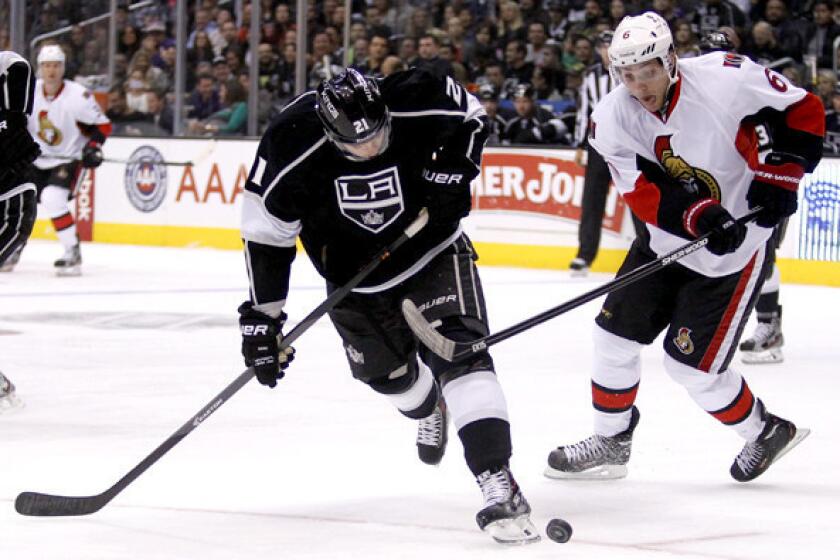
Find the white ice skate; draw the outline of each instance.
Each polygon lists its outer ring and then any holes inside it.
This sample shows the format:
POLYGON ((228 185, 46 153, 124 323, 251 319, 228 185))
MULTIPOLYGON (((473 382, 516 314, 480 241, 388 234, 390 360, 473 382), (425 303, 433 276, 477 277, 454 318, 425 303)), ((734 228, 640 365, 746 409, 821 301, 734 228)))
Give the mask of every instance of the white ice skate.
POLYGON ((586 277, 590 269, 589 265, 583 258, 575 257, 571 262, 569 266, 570 271, 572 277, 586 277))
POLYGON ((79 243, 75 245, 66 249, 64 254, 62 257, 55 261, 54 265, 57 276, 77 276, 81 275, 81 267, 82 261, 79 243))
POLYGON ((782 348, 785 340, 781 330, 781 307, 778 312, 770 314, 765 317, 760 316, 755 330, 752 336, 740 344, 739 348, 742 352, 741 361, 746 364, 782 363, 784 359, 782 348))
POLYGON ((5 377, 0 371, 0 414, 5 411, 22 407, 23 403, 16 394, 15 387, 7 377, 5 377))
POLYGON ((540 540, 540 535, 530 519, 531 508, 508 468, 504 467, 497 470, 488 470, 478 475, 476 479, 482 491, 485 501, 485 507, 476 514, 476 520, 481 530, 489 533, 495 541, 501 544, 518 545, 534 543, 540 540))

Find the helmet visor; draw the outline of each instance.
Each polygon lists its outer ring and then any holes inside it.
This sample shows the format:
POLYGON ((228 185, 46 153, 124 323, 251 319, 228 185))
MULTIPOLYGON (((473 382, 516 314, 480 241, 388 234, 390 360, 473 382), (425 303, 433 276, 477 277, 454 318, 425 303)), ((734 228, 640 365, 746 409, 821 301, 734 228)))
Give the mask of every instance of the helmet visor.
POLYGON ((654 84, 668 77, 667 71, 658 59, 631 65, 621 66, 613 66, 615 78, 622 83, 629 86, 634 85, 647 85, 654 84))
POLYGON ((390 119, 386 119, 383 125, 371 136, 360 142, 352 143, 344 142, 333 139, 334 143, 344 156, 353 161, 365 161, 378 156, 385 152, 389 146, 391 129, 390 124, 390 119))

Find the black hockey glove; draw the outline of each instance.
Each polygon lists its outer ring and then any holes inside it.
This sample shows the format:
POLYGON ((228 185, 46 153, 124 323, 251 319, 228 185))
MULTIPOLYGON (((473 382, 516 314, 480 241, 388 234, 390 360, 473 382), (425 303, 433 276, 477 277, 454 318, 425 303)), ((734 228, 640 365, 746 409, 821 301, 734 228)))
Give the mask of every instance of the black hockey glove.
POLYGON ((84 147, 82 153, 82 166, 86 168, 97 168, 103 163, 103 154, 100 143, 94 140, 90 140, 84 147))
POLYGON ((755 176, 747 194, 747 200, 750 208, 763 207, 756 220, 757 225, 768 228, 775 227, 785 218, 795 213, 798 207, 797 194, 798 185, 805 172, 807 161, 796 155, 779 152, 770 152, 755 171, 755 176))
POLYGON ((425 183, 426 206, 429 214, 429 224, 434 225, 441 225, 454 224, 470 213, 472 202, 469 184, 476 173, 464 172, 463 166, 453 161, 448 161, 445 155, 439 150, 431 159, 429 163, 422 171, 422 177, 425 183))
POLYGON ((32 138, 27 129, 27 123, 26 116, 21 113, 8 113, 4 120, 0 121, 0 181, 10 188, 17 185, 11 185, 15 180, 21 177, 30 165, 41 153, 39 146, 32 138))
POLYGON ((282 338, 282 328, 287 317, 284 312, 276 319, 253 308, 253 304, 249 300, 238 307, 240 315, 239 323, 242 336, 242 352, 247 366, 254 368, 257 379, 262 384, 272 388, 276 386, 278 380, 282 379, 288 366, 294 357, 294 348, 290 347, 280 350, 279 345, 282 338))
POLYGON ((736 221, 724 207, 712 199, 705 199, 695 204, 686 211, 685 221, 686 229, 696 237, 711 232, 706 248, 711 252, 717 255, 724 255, 736 251, 744 241, 747 233, 746 226, 736 221))

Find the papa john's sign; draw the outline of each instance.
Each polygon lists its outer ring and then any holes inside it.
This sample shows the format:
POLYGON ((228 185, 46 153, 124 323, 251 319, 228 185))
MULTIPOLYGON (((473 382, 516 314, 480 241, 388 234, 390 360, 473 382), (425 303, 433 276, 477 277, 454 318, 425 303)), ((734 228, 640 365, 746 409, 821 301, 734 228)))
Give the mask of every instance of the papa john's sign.
MULTIPOLYGON (((504 210, 538 214, 580 221, 584 182, 584 169, 569 159, 564 159, 561 154, 568 156, 570 151, 559 151, 553 156, 549 150, 510 150, 499 149, 486 151, 483 156, 481 173, 473 183, 473 204, 475 210, 504 210)), ((621 232, 625 204, 614 187, 610 184, 602 226, 616 233, 621 232)))

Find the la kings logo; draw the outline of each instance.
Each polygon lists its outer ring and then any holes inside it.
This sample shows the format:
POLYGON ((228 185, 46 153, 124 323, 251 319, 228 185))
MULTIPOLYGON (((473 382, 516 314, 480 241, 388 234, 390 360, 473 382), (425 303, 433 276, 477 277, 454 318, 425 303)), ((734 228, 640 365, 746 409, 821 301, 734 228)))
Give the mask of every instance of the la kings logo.
POLYGON ((374 233, 378 233, 396 220, 404 212, 404 204, 399 176, 396 165, 384 170, 368 175, 341 176, 335 180, 336 191, 339 208, 343 215, 361 227, 374 233))

